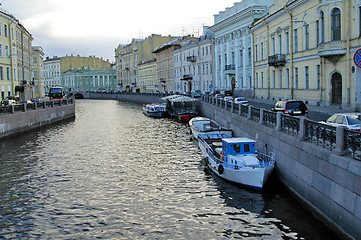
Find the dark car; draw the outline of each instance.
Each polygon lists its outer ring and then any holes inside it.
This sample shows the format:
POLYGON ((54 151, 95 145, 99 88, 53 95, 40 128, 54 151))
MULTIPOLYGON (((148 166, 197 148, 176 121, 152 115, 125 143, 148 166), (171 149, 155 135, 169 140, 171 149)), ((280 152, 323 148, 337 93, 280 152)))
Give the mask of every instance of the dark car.
POLYGON ((307 117, 308 117, 308 109, 306 105, 303 101, 297 100, 287 100, 285 101, 279 101, 273 106, 271 110, 276 112, 281 111, 285 114, 288 114, 294 116, 299 115, 303 115, 307 117))

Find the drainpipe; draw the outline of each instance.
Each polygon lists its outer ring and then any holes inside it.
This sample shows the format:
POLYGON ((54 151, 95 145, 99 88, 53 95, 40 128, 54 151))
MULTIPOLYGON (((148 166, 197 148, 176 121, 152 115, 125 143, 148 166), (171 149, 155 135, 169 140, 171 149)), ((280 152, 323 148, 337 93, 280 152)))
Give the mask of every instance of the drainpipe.
MULTIPOLYGON (((346 66, 348 77, 346 83, 347 87, 346 90, 347 90, 346 94, 347 98, 347 105, 350 106, 351 102, 351 86, 350 88, 352 76, 353 75, 351 69, 351 63, 350 59, 353 59, 350 52, 351 44, 350 38, 351 32, 351 24, 346 24, 347 26, 347 33, 346 31, 347 37, 347 56, 346 54, 348 60, 346 61, 347 67, 346 66)), ((348 8, 348 12, 351 13, 351 5, 350 1, 346 1, 347 6, 348 8)), ((351 23, 351 14, 348 15, 349 21, 347 22, 351 23)))
POLYGON ((286 6, 287 6, 288 2, 287 2, 285 6, 283 7, 285 11, 289 14, 290 18, 290 41, 289 39, 290 47, 289 51, 290 53, 290 80, 291 90, 291 94, 290 98, 293 99, 294 99, 294 75, 293 58, 293 46, 294 42, 293 35, 293 17, 292 13, 288 10, 286 6))

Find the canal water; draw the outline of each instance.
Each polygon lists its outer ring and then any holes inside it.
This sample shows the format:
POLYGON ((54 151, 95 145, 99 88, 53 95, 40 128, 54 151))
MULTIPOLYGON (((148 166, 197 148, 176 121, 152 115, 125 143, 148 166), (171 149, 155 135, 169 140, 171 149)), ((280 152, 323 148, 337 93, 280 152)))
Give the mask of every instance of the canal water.
POLYGON ((334 233, 303 208, 298 203, 274 177, 262 193, 251 191, 224 181, 213 175, 205 168, 201 153, 195 141, 190 140, 190 134, 187 126, 171 119, 154 119, 144 116, 139 105, 102 100, 76 100, 76 119, 6 140, 0 141, 0 239, 255 239, 337 239, 334 233))

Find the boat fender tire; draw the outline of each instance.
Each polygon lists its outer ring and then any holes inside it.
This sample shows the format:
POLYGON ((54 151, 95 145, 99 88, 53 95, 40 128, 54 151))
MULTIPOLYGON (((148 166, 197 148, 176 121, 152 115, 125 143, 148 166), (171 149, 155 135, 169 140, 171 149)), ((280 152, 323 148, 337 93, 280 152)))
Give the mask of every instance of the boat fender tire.
POLYGON ((223 165, 219 165, 218 168, 218 172, 219 174, 223 174, 224 170, 224 169, 223 165))

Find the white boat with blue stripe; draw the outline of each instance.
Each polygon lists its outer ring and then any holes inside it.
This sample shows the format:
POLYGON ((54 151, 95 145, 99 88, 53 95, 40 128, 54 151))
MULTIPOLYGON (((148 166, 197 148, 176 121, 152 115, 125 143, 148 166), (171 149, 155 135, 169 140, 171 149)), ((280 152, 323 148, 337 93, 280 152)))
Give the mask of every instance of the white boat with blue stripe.
POLYGON ((164 117, 166 114, 166 106, 163 104, 158 104, 152 103, 154 104, 143 104, 143 113, 148 116, 150 117, 154 117, 159 118, 164 117))
POLYGON ((271 152, 268 154, 259 154, 255 146, 255 141, 248 138, 234 138, 224 134, 198 134, 199 146, 204 156, 205 156, 208 167, 218 176, 227 180, 244 186, 252 189, 261 190, 274 168, 275 164, 275 155, 271 152))

